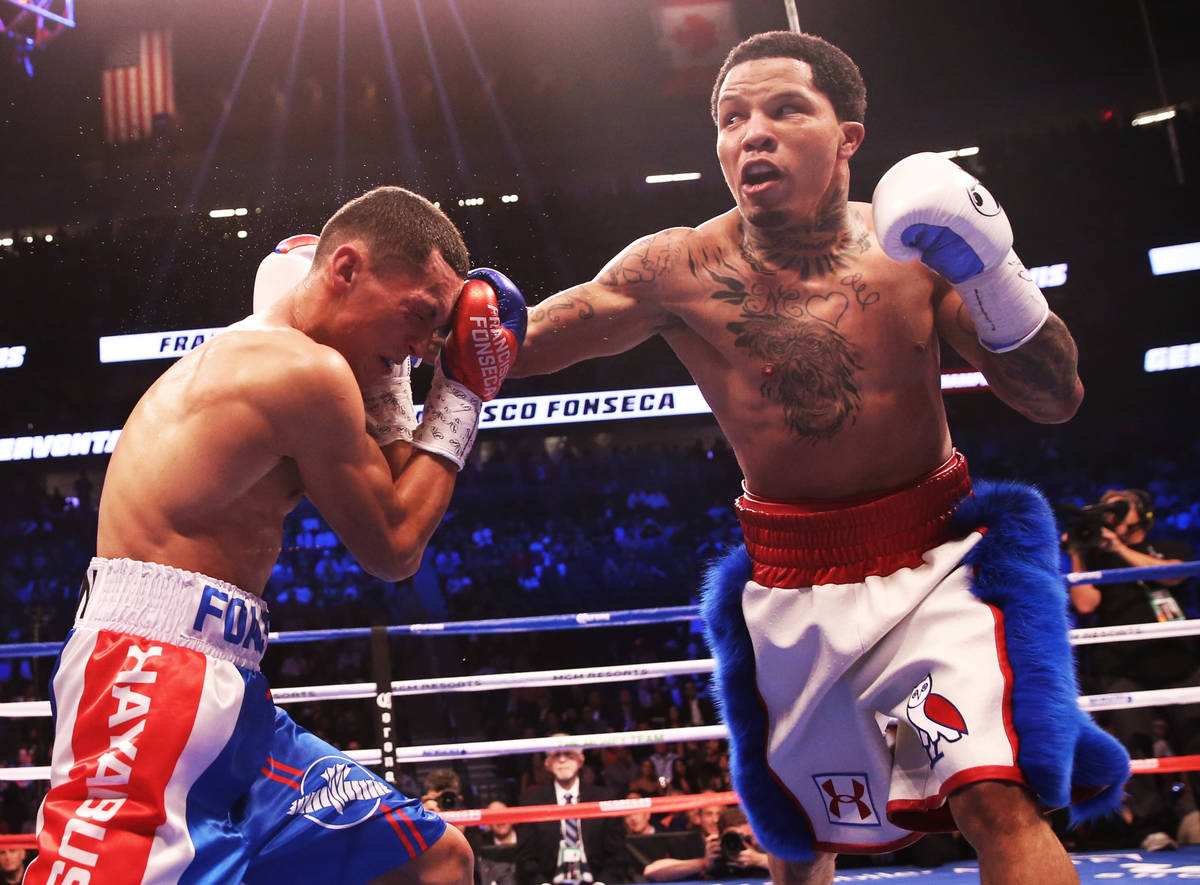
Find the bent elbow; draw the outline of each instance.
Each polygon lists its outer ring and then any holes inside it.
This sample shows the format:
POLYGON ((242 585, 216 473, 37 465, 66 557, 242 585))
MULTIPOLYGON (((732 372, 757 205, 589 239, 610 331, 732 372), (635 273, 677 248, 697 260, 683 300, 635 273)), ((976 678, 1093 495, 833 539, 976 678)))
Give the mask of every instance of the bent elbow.
POLYGON ((1084 389, 1082 384, 1077 378, 1072 388, 1057 395, 1048 396, 1038 402, 1020 410, 1028 418, 1036 423, 1047 424, 1060 424, 1069 421, 1077 414, 1084 397, 1084 389))
POLYGON ((382 557, 370 563, 363 563, 364 569, 380 580, 391 583, 402 581, 412 577, 419 569, 422 560, 423 548, 414 548, 410 546, 398 547, 389 550, 389 555, 382 557))

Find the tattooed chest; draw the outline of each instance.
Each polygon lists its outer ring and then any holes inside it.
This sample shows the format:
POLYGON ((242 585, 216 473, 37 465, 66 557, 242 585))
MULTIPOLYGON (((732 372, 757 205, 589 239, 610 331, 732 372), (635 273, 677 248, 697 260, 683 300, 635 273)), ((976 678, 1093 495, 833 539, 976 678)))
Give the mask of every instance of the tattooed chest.
POLYGON ((733 318, 723 309, 723 332, 731 337, 733 349, 742 352, 759 371, 759 395, 781 407, 788 430, 813 444, 829 440, 856 420, 863 403, 861 375, 864 367, 861 350, 847 333, 854 319, 877 307, 882 297, 878 289, 873 288, 861 272, 848 272, 829 288, 759 279, 748 282, 739 277, 710 274, 717 287, 708 298, 735 309, 733 318))

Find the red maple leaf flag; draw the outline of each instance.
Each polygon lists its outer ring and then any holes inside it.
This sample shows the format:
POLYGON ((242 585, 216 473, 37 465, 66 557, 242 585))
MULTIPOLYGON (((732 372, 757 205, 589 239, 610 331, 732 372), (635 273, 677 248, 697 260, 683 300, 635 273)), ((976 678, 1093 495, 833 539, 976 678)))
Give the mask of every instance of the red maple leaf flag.
POLYGON ((103 112, 104 142, 121 143, 139 140, 150 136, 155 114, 175 114, 171 34, 165 31, 142 31, 123 34, 107 51, 101 77, 101 101, 103 112))
POLYGON ((711 79, 729 51, 738 40, 736 23, 732 0, 657 0, 657 17, 659 42, 669 61, 672 73, 666 88, 667 93, 691 91, 705 92, 711 88, 711 79))

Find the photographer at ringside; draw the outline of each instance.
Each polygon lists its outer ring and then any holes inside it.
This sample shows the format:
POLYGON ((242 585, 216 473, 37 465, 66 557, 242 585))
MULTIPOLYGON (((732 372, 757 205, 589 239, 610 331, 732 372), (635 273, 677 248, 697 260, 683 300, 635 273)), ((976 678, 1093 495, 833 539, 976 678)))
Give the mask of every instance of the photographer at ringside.
MULTIPOLYGON (((1175 564, 1192 560, 1194 551, 1185 542, 1147 538, 1154 520, 1152 495, 1140 489, 1107 490, 1096 505, 1079 510, 1064 519, 1063 543, 1075 572, 1175 564)), ((1090 672, 1081 673, 1086 693, 1110 693, 1200 685, 1196 640, 1182 638, 1099 644, 1090 648, 1090 672)), ((1176 578, 1104 584, 1081 584, 1070 587, 1071 603, 1082 616, 1092 616, 1093 626, 1109 626, 1177 620, 1185 617, 1182 605, 1172 591, 1189 579, 1176 578)), ((1179 705, 1160 708, 1131 708, 1099 714, 1096 718, 1112 730, 1135 757, 1153 755, 1155 741, 1165 737, 1153 727, 1155 718, 1167 720, 1166 740, 1173 754, 1188 754, 1200 750, 1200 705, 1179 705)))
POLYGON ((745 814, 739 805, 731 805, 723 808, 719 820, 720 833, 719 838, 720 851, 708 871, 708 878, 721 879, 730 878, 747 879, 771 877, 767 865, 768 857, 756 840, 745 814))

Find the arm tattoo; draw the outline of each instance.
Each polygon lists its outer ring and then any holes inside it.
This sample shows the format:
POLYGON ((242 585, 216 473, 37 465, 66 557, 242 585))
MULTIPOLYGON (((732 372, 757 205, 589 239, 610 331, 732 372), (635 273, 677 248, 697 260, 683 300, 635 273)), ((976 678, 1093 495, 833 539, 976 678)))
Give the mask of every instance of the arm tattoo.
POLYGON ((672 235, 667 232, 660 232, 635 243, 607 268, 597 280, 600 284, 615 287, 623 285, 653 282, 663 276, 679 250, 672 235))
POLYGON ((1034 399, 1051 398, 1055 400, 1069 399, 1074 394, 1077 377, 1077 347, 1063 321, 1051 313, 1041 331, 1026 344, 1008 353, 997 355, 993 371, 1012 393, 1034 399))
POLYGON ((533 323, 540 323, 545 321, 556 322, 556 315, 564 313, 575 312, 578 319, 583 320, 592 318, 595 314, 594 306, 582 295, 574 296, 564 294, 552 299, 544 305, 539 305, 529 312, 529 321, 533 323))

